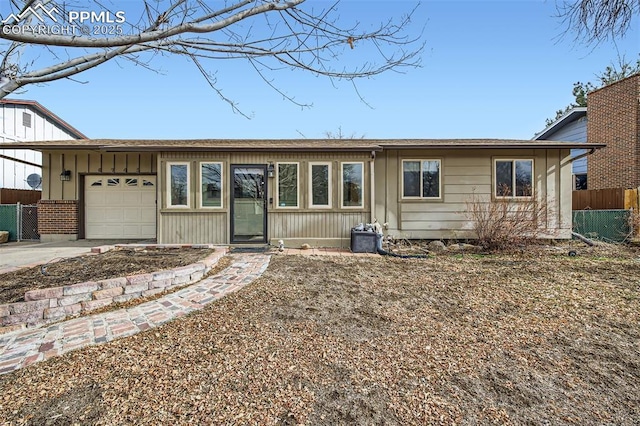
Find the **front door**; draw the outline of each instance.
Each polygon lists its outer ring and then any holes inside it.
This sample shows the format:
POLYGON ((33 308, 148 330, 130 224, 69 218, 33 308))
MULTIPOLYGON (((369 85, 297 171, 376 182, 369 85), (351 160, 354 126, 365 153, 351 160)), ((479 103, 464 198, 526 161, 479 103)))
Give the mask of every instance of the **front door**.
POLYGON ((266 228, 267 211, 266 194, 266 165, 231 165, 231 180, 233 184, 231 196, 231 243, 266 243, 267 239, 266 228))

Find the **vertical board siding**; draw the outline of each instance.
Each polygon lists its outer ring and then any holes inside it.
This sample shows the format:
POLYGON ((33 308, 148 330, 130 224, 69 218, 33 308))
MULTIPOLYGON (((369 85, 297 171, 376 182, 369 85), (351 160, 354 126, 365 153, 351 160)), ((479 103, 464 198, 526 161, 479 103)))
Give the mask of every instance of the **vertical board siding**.
POLYGON ((295 212, 277 213, 271 212, 268 217, 269 219, 269 238, 276 239, 299 238, 349 238, 351 228, 360 223, 364 223, 369 221, 369 212, 310 212, 295 212))
POLYGON ((42 173, 49 178, 43 180, 43 199, 58 200, 78 200, 83 196, 79 192, 80 175, 87 174, 107 175, 114 174, 132 174, 155 174, 156 154, 152 153, 88 153, 84 151, 44 151, 42 173), (63 169, 70 170, 72 174, 72 180, 64 182, 60 181, 59 176, 63 169), (131 163, 135 166, 132 170, 131 163))
POLYGON ((227 229, 228 228, 227 215, 225 212, 210 213, 193 213, 183 214, 171 212, 170 213, 164 212, 159 216, 162 223, 160 227, 161 233, 158 237, 159 243, 194 244, 227 244, 229 241, 227 229))

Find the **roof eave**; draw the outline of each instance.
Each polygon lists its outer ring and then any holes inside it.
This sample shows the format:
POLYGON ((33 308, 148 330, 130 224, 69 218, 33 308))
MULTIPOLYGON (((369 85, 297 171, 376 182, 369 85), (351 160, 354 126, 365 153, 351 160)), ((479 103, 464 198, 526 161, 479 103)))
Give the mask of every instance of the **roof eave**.
POLYGON ((560 129, 565 126, 565 123, 574 121, 582 116, 586 116, 587 112, 587 107, 574 107, 566 113, 533 137, 532 140, 541 140, 549 134, 560 129), (575 115, 579 116, 574 120, 569 120, 575 115))
POLYGON ((593 148, 598 149, 605 147, 607 144, 589 143, 570 143, 562 142, 564 143, 543 144, 539 143, 523 144, 486 145, 467 144, 447 145, 383 145, 383 148, 387 150, 396 149, 402 150, 407 149, 426 149, 430 150, 447 149, 589 149, 593 148))
MULTIPOLYGON (((322 152, 361 152, 382 151, 382 147, 378 146, 360 147, 346 147, 342 148, 338 147, 247 147, 177 147, 173 146, 137 147, 110 146, 98 147, 73 147, 73 149, 95 149, 107 152, 130 152, 134 151, 155 152, 200 152, 204 151, 227 152, 322 152)), ((68 145, 65 149, 69 149, 68 145)))

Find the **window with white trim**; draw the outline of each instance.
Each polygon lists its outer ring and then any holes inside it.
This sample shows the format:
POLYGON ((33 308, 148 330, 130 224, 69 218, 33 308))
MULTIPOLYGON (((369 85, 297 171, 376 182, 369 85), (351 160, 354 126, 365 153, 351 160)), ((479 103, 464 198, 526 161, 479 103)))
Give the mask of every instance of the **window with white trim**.
POLYGON ((312 162, 310 165, 309 181, 310 193, 310 207, 315 208, 331 208, 331 193, 332 189, 331 180, 331 163, 318 163, 312 162))
POLYGON ((168 188, 167 207, 189 207, 190 203, 189 196, 190 191, 189 184, 190 180, 189 163, 184 162, 182 163, 167 163, 168 188))
POLYGON ((201 162, 199 167, 200 191, 200 208, 222 208, 222 203, 223 176, 222 169, 223 171, 222 163, 218 162, 201 162))
POLYGON ((533 192, 533 159, 497 159, 494 163, 494 195, 497 197, 507 197, 511 198, 526 197, 530 197, 533 192))
POLYGON ((299 208, 299 163, 282 163, 277 163, 277 207, 282 208, 299 208))
POLYGON ((342 202, 342 208, 356 208, 365 206, 363 196, 364 192, 363 188, 364 184, 364 163, 360 162, 341 162, 342 202))
POLYGON ((431 199, 437 199, 441 198, 441 160, 437 159, 425 159, 421 160, 402 160, 402 198, 431 199))

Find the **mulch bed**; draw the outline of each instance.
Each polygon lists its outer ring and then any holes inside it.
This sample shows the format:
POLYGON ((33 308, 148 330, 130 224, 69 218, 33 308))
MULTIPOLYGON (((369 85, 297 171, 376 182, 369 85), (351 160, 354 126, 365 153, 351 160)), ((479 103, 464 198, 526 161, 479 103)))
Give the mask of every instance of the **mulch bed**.
POLYGON ((0 377, 0 417, 10 424, 258 424, 262 425, 479 424, 637 424, 640 412, 640 263, 634 253, 587 254, 585 249, 578 257, 537 252, 515 255, 460 255, 418 259, 320 257, 274 255, 266 273, 254 283, 196 313, 153 330, 96 347, 86 348, 0 377))
POLYGON ((147 249, 135 248, 120 248, 100 254, 58 259, 43 265, 7 273, 0 275, 0 304, 23 301, 25 292, 31 290, 68 285, 78 283, 152 272, 183 266, 198 262, 213 253, 214 249, 176 248, 151 248, 147 249))

